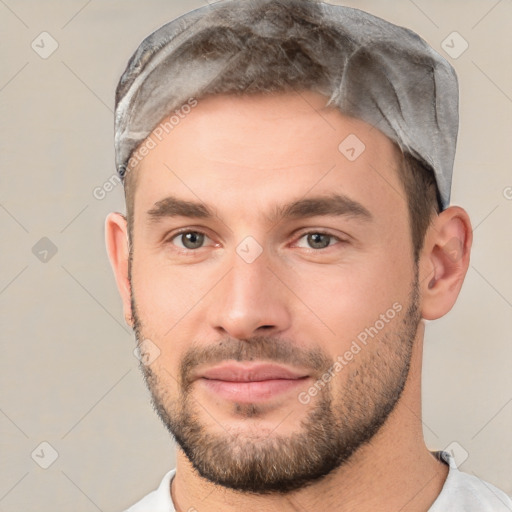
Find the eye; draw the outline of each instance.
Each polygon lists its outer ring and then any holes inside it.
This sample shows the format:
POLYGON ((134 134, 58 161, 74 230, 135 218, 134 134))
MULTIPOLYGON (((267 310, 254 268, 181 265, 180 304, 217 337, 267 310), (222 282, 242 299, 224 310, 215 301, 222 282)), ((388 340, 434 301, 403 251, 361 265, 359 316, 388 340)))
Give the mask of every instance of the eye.
POLYGON ((298 248, 299 247, 315 249, 323 249, 335 243, 340 240, 340 239, 328 233, 318 232, 310 232, 302 235, 297 243, 298 248), (300 242, 301 240, 305 240, 307 246, 300 242))
POLYGON ((206 240, 211 240, 204 233, 197 231, 185 231, 172 236, 169 241, 178 247, 183 249, 192 250, 197 249, 202 247, 206 240))

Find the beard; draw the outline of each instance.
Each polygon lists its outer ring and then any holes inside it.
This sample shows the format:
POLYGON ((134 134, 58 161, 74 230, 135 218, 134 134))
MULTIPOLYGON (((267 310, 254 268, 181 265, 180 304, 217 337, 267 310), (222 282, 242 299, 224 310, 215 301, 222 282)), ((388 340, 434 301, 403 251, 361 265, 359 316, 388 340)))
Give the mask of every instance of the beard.
MULTIPOLYGON (((398 402, 407 380, 415 335, 420 321, 418 273, 417 267, 405 314, 396 317, 360 351, 342 372, 350 372, 343 385, 336 388, 336 381, 341 377, 334 376, 309 403, 307 411, 295 432, 286 436, 277 434, 274 429, 264 429, 260 427, 237 429, 231 426, 209 427, 205 419, 205 408, 192 396, 193 384, 191 373, 200 364, 213 364, 228 360, 241 361, 264 361, 295 365, 310 369, 310 375, 317 375, 319 380, 335 362, 321 349, 304 350, 289 340, 267 336, 257 336, 244 340, 226 338, 209 347, 191 346, 181 360, 178 380, 178 398, 171 398, 168 392, 170 373, 164 368, 153 369, 148 365, 140 365, 147 386, 152 396, 152 405, 163 423, 199 475, 213 483, 234 490, 258 494, 287 493, 312 484, 345 464, 356 451, 370 441, 386 421, 398 402)), ((251 418, 261 417, 265 412, 265 404, 234 404, 232 412, 248 424, 251 418)), ((144 320, 138 317, 135 298, 132 294, 132 310, 135 332, 139 345, 145 338, 143 331, 144 320)))

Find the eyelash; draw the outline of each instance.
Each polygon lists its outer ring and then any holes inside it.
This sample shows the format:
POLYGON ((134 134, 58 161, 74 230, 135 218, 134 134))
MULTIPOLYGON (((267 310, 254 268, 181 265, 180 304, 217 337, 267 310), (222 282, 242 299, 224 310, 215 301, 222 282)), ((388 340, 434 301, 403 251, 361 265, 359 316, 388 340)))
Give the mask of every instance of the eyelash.
MULTIPOLYGON (((324 235, 336 240, 339 243, 347 243, 347 240, 341 238, 328 232, 319 230, 312 230, 300 233, 296 241, 297 241, 303 238, 308 235, 315 234, 324 235)), ((181 235, 189 233, 195 233, 203 235, 209 239, 208 234, 203 231, 196 229, 185 228, 169 236, 164 243, 167 244, 172 244, 173 240, 181 235)), ((191 254, 199 251, 199 249, 203 249, 205 247, 203 246, 196 249, 191 249, 183 248, 175 246, 177 250, 183 253, 187 254, 191 254)), ((311 248, 302 248, 310 251, 318 253, 326 250, 337 244, 329 244, 327 247, 319 249, 311 248)))

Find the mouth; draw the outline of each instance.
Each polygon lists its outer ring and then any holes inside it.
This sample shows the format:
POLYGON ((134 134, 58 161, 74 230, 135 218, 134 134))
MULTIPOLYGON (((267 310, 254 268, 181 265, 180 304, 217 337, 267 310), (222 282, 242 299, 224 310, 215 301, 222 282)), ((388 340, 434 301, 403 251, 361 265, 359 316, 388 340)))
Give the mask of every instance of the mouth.
POLYGON ((298 387, 302 386, 309 377, 307 373, 278 365, 265 363, 242 364, 238 363, 225 363, 215 367, 207 369, 198 375, 197 382, 209 392, 228 400, 237 402, 248 403, 267 401, 273 398, 294 390, 298 387))

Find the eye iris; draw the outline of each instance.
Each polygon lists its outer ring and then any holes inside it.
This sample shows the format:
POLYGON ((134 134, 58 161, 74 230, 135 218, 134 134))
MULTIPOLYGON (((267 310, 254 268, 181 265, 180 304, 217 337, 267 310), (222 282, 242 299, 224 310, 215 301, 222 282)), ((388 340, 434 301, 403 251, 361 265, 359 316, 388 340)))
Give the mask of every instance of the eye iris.
POLYGON ((312 234, 308 234, 307 237, 308 244, 313 248, 324 248, 328 246, 329 246, 330 240, 330 235, 319 233, 314 233, 312 234))
POLYGON ((191 249, 195 249, 201 247, 204 241, 204 236, 202 233, 194 232, 188 232, 181 235, 183 244, 186 248, 191 249))

